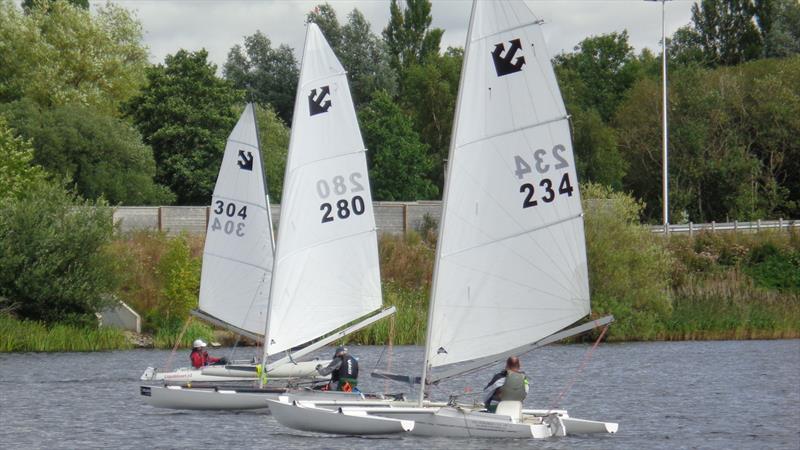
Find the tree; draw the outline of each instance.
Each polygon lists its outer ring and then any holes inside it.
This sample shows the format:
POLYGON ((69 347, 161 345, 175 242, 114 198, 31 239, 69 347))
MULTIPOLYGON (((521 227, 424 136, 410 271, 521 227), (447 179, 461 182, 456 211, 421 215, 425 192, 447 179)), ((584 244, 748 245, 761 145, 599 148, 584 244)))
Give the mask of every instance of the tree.
POLYGON ((157 167, 156 180, 172 189, 181 204, 208 204, 219 168, 227 137, 237 120, 243 93, 235 89, 230 82, 216 77, 216 66, 207 61, 207 51, 188 52, 180 49, 176 54, 166 56, 165 62, 148 70, 148 84, 127 106, 126 110, 136 126, 144 137, 144 142, 152 147, 157 167))
POLYGON ((286 45, 281 45, 277 48, 273 48, 270 39, 259 31, 245 38, 244 49, 237 44, 229 51, 227 60, 223 68, 223 73, 225 77, 235 88, 247 91, 248 100, 258 103, 272 105, 279 117, 287 124, 291 124, 296 90, 299 77, 298 65, 291 48, 286 45))
POLYGON ((325 3, 316 7, 307 17, 308 22, 316 23, 347 72, 354 102, 356 108, 370 101, 373 93, 378 90, 384 90, 395 94, 397 86, 396 74, 389 64, 389 59, 384 43, 373 34, 369 23, 361 12, 355 8, 348 14, 348 22, 342 26, 338 22, 335 11, 329 4, 325 3))
POLYGON ((763 43, 761 35, 754 21, 756 8, 752 0, 704 0, 699 4, 692 4, 692 20, 695 30, 698 34, 706 59, 712 66, 721 65, 733 65, 761 57, 763 43))
POLYGON ((28 100, 0 106, 21 135, 32 140, 35 151, 34 162, 45 168, 55 179, 62 180, 74 186, 77 193, 85 198, 96 199, 102 197, 114 204, 140 205, 169 203, 175 199, 168 189, 153 182, 156 170, 152 149, 143 144, 141 135, 126 121, 102 114, 83 106, 63 106, 50 109, 42 108, 28 100))
POLYGON ((270 105, 256 105, 256 114, 260 138, 260 143, 262 159, 270 197, 272 202, 277 203, 281 201, 284 176, 287 159, 290 136, 290 130, 277 115, 270 105))
POLYGON ((623 186, 623 178, 626 173, 628 164, 621 155, 617 145, 616 133, 614 129, 603 122, 598 112, 594 108, 587 111, 578 109, 572 112, 572 122, 574 130, 573 143, 579 180, 603 184, 615 190, 621 190, 623 186))
POLYGON ((57 185, 46 182, 37 182, 18 197, 7 197, 0 201, 0 295, 16 305, 15 313, 23 318, 48 322, 68 322, 88 325, 97 322, 93 314, 109 302, 109 294, 113 293, 117 282, 110 256, 105 250, 113 235, 112 211, 105 203, 84 201, 70 194, 57 185))
POLYGON ((95 15, 87 10, 75 7, 64 1, 47 2, 46 7, 32 9, 28 14, 22 14, 9 0, 0 0, 0 62, 0 101, 13 101, 27 96, 43 106, 59 106, 67 104, 79 104, 92 107, 108 114, 116 114, 120 105, 134 95, 145 81, 145 70, 147 66, 147 52, 142 43, 142 31, 140 23, 126 10, 110 3, 97 9, 95 15))
POLYGON ((595 108, 605 123, 609 122, 619 103, 638 77, 639 73, 632 47, 628 44, 628 31, 624 31, 586 38, 577 45, 573 53, 558 55, 553 59, 559 79, 572 79, 581 82, 572 89, 563 89, 569 96, 568 102, 584 110, 595 108))
POLYGON ((14 130, 9 127, 5 118, 0 114, 0 155, 4 155, 0 160, 0 201, 9 197, 17 197, 23 192, 28 190, 37 183, 44 181, 46 175, 43 169, 33 162, 34 151, 30 141, 17 136, 14 130))
POLYGON ((89 0, 23 0, 21 5, 25 11, 29 11, 35 8, 49 8, 53 2, 60 1, 64 1, 74 6, 85 10, 89 10, 89 0))
POLYGON ((401 104, 411 115, 414 125, 422 140, 428 147, 432 161, 431 172, 427 174, 439 187, 443 187, 444 177, 443 163, 448 157, 453 120, 464 50, 451 48, 442 56, 431 56, 424 64, 413 64, 405 71, 406 75, 403 81, 403 94, 401 98, 401 104))
POLYGON ((390 22, 384 30, 383 35, 390 57, 391 65, 402 78, 406 69, 413 64, 421 64, 429 57, 438 55, 440 50, 440 43, 444 30, 437 28, 429 28, 432 22, 431 9, 431 4, 429 0, 406 0, 404 10, 400 9, 397 0, 392 0, 390 7, 390 22))
POLYGON ((764 43, 764 57, 783 57, 800 54, 800 4, 795 0, 756 0, 756 14, 759 26, 764 43))
POLYGON ((377 91, 372 101, 359 112, 359 120, 368 151, 370 180, 375 200, 413 200, 434 198, 439 191, 425 175, 429 172, 432 166, 431 158, 427 155, 426 148, 412 128, 410 121, 392 99, 390 95, 384 91, 377 91))

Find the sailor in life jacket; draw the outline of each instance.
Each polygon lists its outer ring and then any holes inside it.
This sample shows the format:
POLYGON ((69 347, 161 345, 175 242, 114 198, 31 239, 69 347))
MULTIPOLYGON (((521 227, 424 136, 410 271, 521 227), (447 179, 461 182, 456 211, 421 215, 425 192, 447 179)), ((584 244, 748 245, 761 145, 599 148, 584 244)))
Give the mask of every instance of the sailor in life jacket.
POLYGON ((210 364, 227 364, 227 358, 215 358, 210 356, 206 350, 207 345, 202 339, 196 339, 193 343, 193 348, 190 357, 192 365, 196 370, 210 364))
POLYGON ((483 401, 488 411, 494 412, 499 402, 504 400, 519 401, 523 401, 526 397, 529 390, 529 384, 528 379, 524 372, 520 370, 520 362, 518 357, 512 356, 507 359, 505 370, 496 374, 487 385, 484 389, 483 401))
POLYGON ((329 388, 333 389, 335 385, 337 391, 351 392, 356 388, 358 375, 358 360, 349 354, 346 347, 340 346, 336 350, 333 358, 329 365, 325 367, 321 365, 316 366, 317 371, 321 376, 331 375, 329 388))

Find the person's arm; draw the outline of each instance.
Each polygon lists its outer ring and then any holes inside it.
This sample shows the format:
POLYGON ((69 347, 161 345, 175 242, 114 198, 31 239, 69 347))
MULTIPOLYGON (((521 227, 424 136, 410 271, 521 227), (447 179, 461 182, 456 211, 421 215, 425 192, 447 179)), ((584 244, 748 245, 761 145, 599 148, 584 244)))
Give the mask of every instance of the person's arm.
POLYGON ((486 387, 483 392, 483 399, 484 403, 488 403, 492 398, 497 390, 503 386, 505 382, 506 377, 502 377, 495 379, 495 381, 486 387))
POLYGON ((207 357, 207 364, 211 364, 216 363, 221 361, 221 358, 216 358, 209 355, 207 357))
POLYGON ((316 370, 320 375, 325 376, 330 374, 334 371, 340 368, 342 363, 342 358, 335 358, 325 367, 320 366, 322 365, 317 365, 316 370))

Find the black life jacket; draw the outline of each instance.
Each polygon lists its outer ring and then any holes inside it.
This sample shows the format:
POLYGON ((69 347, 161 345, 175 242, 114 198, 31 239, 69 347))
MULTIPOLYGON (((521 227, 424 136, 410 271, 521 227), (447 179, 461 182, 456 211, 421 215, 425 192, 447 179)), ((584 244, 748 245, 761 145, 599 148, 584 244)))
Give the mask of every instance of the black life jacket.
POLYGON ((342 363, 338 370, 332 374, 332 379, 338 380, 342 378, 347 378, 358 379, 358 361, 353 357, 347 354, 343 359, 342 363))

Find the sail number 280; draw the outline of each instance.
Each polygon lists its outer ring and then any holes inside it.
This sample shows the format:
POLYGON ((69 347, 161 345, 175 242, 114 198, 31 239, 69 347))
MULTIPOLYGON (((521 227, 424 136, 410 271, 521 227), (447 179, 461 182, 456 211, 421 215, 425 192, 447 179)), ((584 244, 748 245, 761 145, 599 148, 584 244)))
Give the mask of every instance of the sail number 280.
MULTIPOLYGON (((554 202, 557 195, 572 196, 574 189, 569 178, 569 172, 565 172, 561 177, 557 189, 552 178, 543 178, 539 180, 538 187, 531 182, 522 183, 518 191, 524 195, 522 207, 527 208, 538 206, 540 200, 546 203, 554 202)), ((514 154, 515 174, 521 181, 527 174, 532 174, 534 169, 540 174, 547 174, 551 168, 558 170, 569 168, 569 163, 561 154, 567 150, 562 144, 556 144, 549 153, 543 149, 538 149, 533 152, 533 159, 530 164, 522 157, 514 154)))
POLYGON ((358 172, 353 172, 347 178, 340 175, 335 176, 329 180, 325 179, 319 179, 316 186, 318 195, 322 200, 326 200, 332 196, 346 196, 338 200, 325 201, 319 206, 322 213, 321 223, 328 223, 338 219, 344 220, 354 215, 360 215, 365 212, 366 206, 364 198, 360 195, 346 195, 360 192, 365 190, 363 183, 363 175, 358 172))

